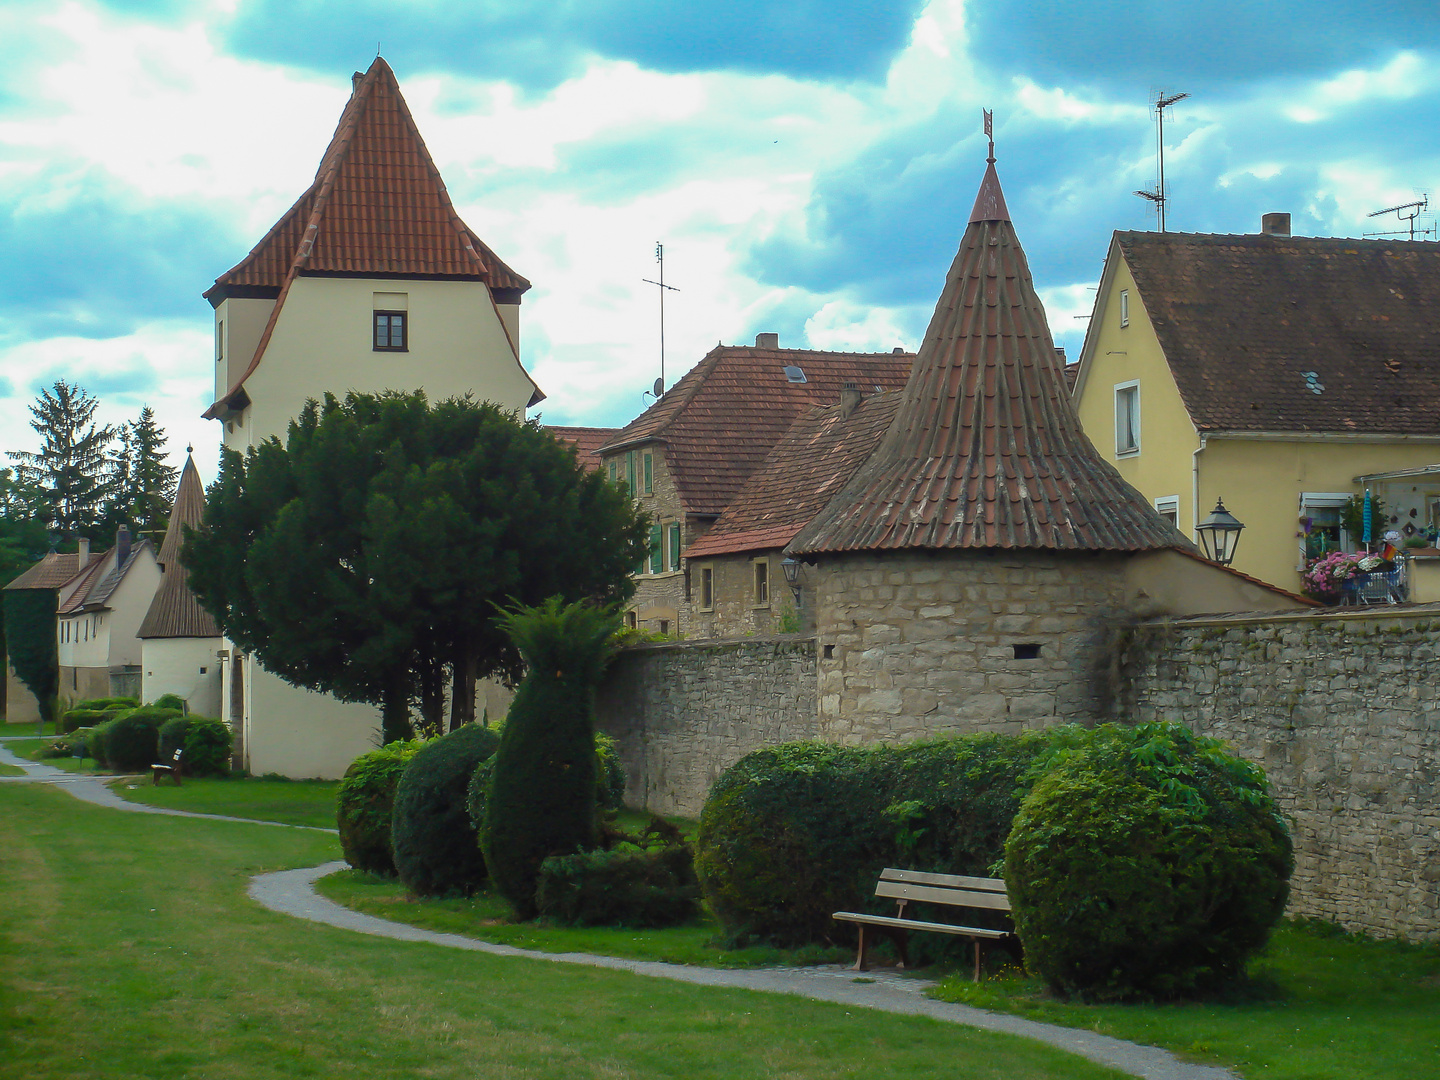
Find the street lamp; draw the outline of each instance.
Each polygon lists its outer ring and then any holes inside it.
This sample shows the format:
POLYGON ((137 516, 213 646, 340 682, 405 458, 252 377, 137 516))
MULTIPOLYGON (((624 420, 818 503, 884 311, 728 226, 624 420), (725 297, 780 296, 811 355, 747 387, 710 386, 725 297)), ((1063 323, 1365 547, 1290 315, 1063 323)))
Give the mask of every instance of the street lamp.
POLYGON ((798 606, 800 587, 798 580, 800 565, 798 561, 792 557, 788 556, 781 561, 781 567, 786 581, 798 606))
POLYGON ((1206 557, 1219 564, 1228 566, 1233 560, 1240 533, 1245 526, 1226 510, 1221 499, 1217 499, 1216 508, 1207 518, 1196 526, 1206 557))

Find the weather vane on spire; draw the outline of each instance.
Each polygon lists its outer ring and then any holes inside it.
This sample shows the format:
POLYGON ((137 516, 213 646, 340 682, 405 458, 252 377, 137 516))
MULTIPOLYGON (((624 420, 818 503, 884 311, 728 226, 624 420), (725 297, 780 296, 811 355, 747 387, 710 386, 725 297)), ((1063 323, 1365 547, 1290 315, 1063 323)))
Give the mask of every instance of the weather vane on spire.
POLYGON ((991 164, 995 163, 994 141, 993 134, 993 111, 982 109, 984 131, 989 143, 989 154, 987 158, 987 163, 991 164))

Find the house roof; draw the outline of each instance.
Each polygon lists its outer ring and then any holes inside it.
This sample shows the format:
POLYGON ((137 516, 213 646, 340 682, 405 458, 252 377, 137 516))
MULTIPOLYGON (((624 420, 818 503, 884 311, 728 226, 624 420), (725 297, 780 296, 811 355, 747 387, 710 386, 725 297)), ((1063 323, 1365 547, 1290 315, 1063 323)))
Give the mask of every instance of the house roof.
POLYGON ((1191 419, 1199 431, 1256 431, 1415 435, 1440 433, 1440 243, 1275 236, 1117 232, 1114 241, 1126 261, 1191 419))
POLYGON ((852 476, 855 470, 868 457, 889 426, 902 396, 898 391, 867 397, 846 417, 839 405, 813 408, 800 416, 772 450, 741 492, 706 533, 683 553, 690 559, 722 554, 783 548, 852 476))
POLYGON ((148 539, 142 539, 131 544, 123 563, 113 563, 108 570, 103 569, 117 549, 112 548, 97 559, 84 571, 79 585, 58 609, 58 614, 67 615, 85 611, 101 610, 107 607, 108 601, 143 551, 150 550, 153 546, 148 539))
POLYGON ((184 526, 195 528, 201 524, 204 510, 204 490, 192 457, 187 457, 175 497, 164 540, 158 558, 164 575, 137 633, 138 638, 217 637, 222 633, 212 615, 202 608, 188 585, 188 570, 181 563, 180 556, 184 541, 184 526))
MULTIPOLYGON (((78 553, 64 553, 50 552, 32 566, 5 585, 3 590, 38 589, 58 589, 76 576, 80 569, 78 553)), ((97 553, 91 553, 90 562, 96 562, 102 557, 97 553)))
POLYGON ((603 445, 618 433, 620 429, 545 425, 545 430, 549 432, 556 438, 574 447, 581 465, 589 472, 599 471, 602 465, 602 460, 596 452, 603 445))
MULTIPOLYGON (((355 77, 354 89, 310 187, 241 262, 221 276, 204 295, 215 306, 230 295, 277 298, 252 360, 240 378, 204 414, 215 419, 239 402, 243 385, 263 356, 293 280, 301 274, 478 280, 487 284, 496 303, 517 303, 531 284, 500 260, 461 220, 405 102, 391 67, 378 56, 366 73, 355 77)), ((537 387, 531 405, 544 398, 537 387)))
POLYGON ((687 513, 718 516, 740 493, 746 481, 798 416, 815 406, 835 403, 847 382, 868 393, 896 390, 903 385, 915 355, 901 351, 885 353, 854 353, 717 345, 669 391, 601 448, 606 453, 652 441, 665 444, 665 461, 687 513), (799 377, 785 369, 798 369, 799 377))
POLYGON ((798 554, 864 550, 1016 548, 1130 551, 1192 546, 1104 461, 1085 435, 1070 397, 1041 303, 1008 213, 992 161, 986 170, 972 214, 894 418, 882 441, 841 492, 795 538, 788 549, 798 554))

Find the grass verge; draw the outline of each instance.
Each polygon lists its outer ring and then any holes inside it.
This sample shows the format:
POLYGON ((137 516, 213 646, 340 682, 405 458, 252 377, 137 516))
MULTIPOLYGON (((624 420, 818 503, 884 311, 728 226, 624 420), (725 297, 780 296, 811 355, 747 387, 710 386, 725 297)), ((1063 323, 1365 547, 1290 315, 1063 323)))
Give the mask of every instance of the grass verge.
POLYGON ((352 909, 400 923, 543 952, 577 952, 709 967, 732 968, 848 962, 854 950, 816 947, 796 951, 764 947, 725 949, 717 943, 721 928, 708 914, 700 924, 660 929, 630 929, 607 927, 573 928, 509 922, 510 909, 502 898, 484 891, 471 898, 416 899, 397 881, 353 870, 343 870, 318 881, 317 892, 352 909))
POLYGON ((129 801, 165 808, 332 829, 336 827, 335 801, 338 781, 264 779, 260 778, 202 778, 186 778, 179 787, 166 782, 156 787, 149 778, 117 782, 110 785, 117 794, 129 801))
POLYGON ((54 1080, 206 1077, 215 1080, 345 1076, 349 1080, 420 1076, 439 1080, 501 1075, 511 1080, 829 1078, 1089 1080, 1120 1075, 1040 1044, 920 1018, 870 1014, 790 997, 690 986, 614 972, 495 957, 354 934, 268 912, 245 897, 247 879, 261 870, 312 864, 339 854, 334 838, 319 833, 121 813, 80 803, 52 787, 4 785, 0 803, 8 834, 0 853, 0 1026, 7 1074, 54 1080))
POLYGON ((1433 1074, 1440 1059, 1440 946, 1415 946, 1351 936, 1322 925, 1287 923, 1278 929, 1264 953, 1253 962, 1248 983, 1229 998, 1205 1003, 1165 1005, 1084 1005, 1064 1003, 1046 996, 1041 982, 1013 972, 976 984, 959 975, 943 981, 933 996, 1168 1048, 1191 1060, 1229 1066, 1245 1077, 1272 1080, 1389 1080, 1433 1074))

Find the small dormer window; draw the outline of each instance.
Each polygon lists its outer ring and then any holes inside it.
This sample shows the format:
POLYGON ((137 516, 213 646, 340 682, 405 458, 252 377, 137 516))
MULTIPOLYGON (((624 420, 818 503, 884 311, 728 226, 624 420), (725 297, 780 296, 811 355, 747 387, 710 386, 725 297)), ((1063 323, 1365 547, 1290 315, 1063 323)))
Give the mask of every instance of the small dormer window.
POLYGON ((374 351, 408 351, 408 340, 407 311, 385 311, 375 310, 374 315, 374 326, 373 347, 374 351))
POLYGON ((805 383, 808 381, 802 368, 795 365, 786 365, 783 369, 785 375, 789 383, 805 383))

